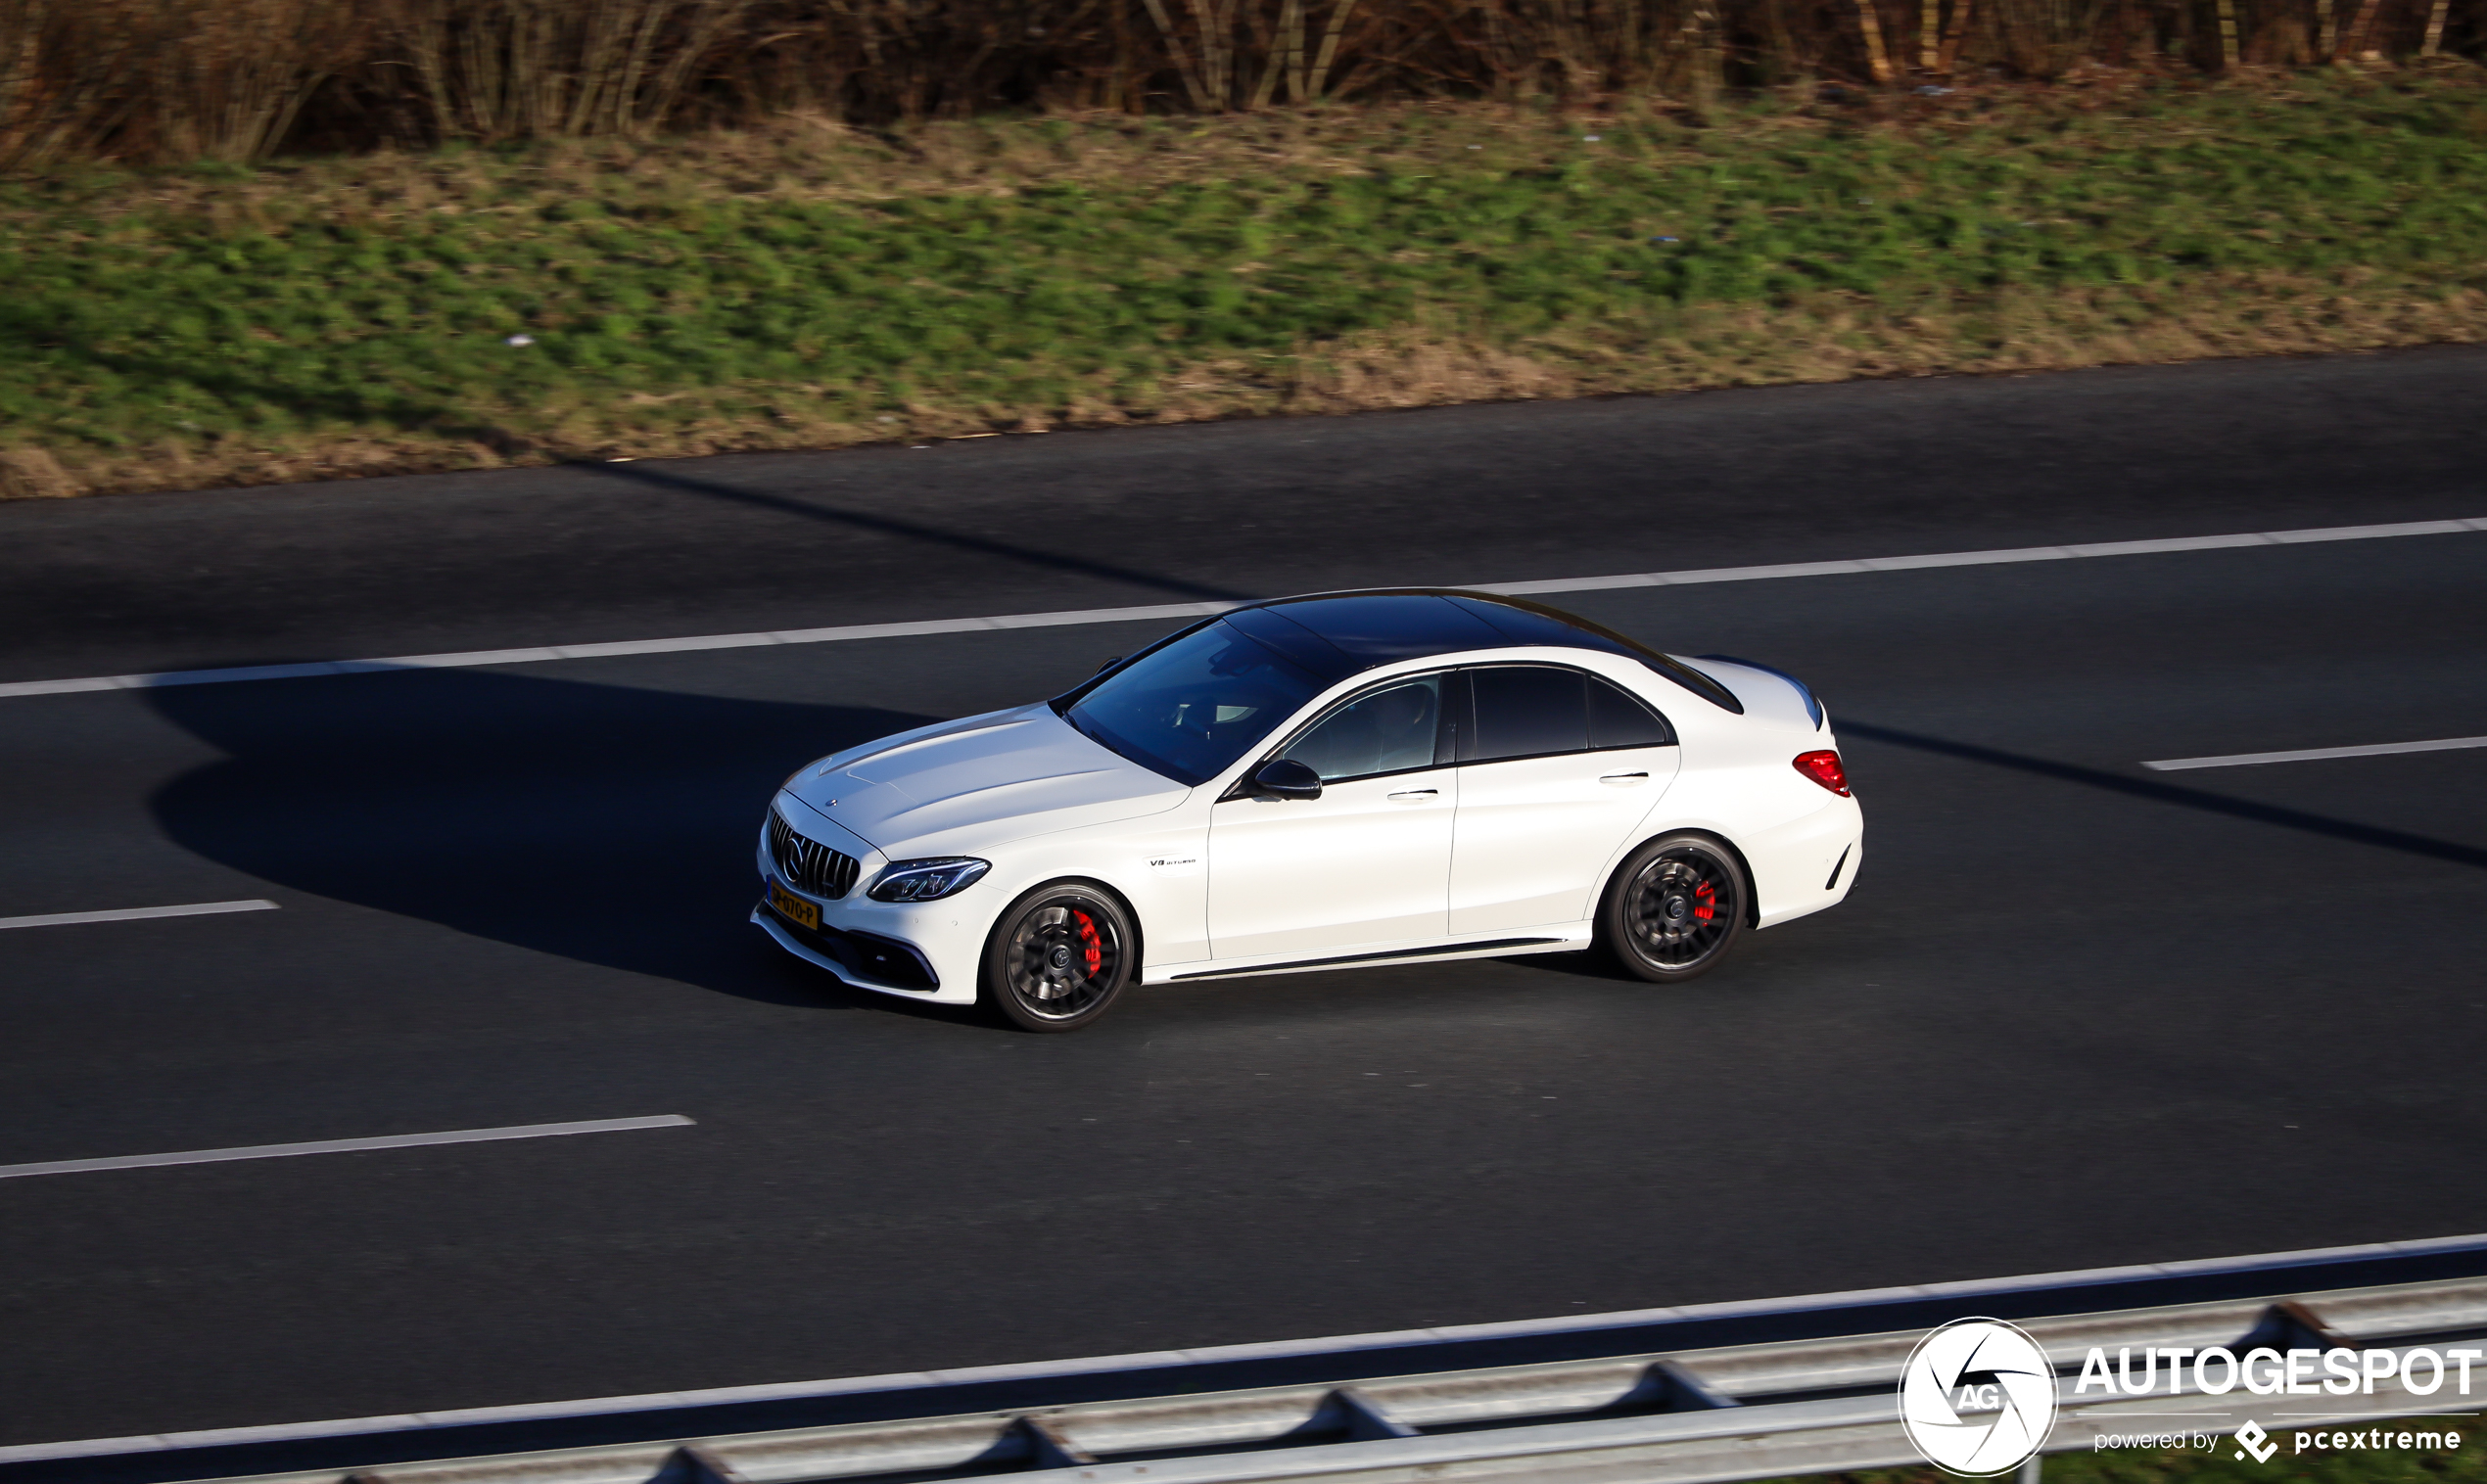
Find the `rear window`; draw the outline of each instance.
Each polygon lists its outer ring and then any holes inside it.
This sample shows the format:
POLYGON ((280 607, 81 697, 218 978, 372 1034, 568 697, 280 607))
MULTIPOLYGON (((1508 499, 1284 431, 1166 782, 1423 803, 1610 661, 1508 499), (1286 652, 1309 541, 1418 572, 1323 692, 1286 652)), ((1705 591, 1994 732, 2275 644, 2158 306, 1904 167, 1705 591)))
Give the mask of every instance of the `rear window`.
POLYGON ((1467 672, 1474 707, 1473 732, 1462 752, 1462 761, 1472 763, 1590 751, 1670 745, 1675 741, 1666 719, 1638 698, 1603 678, 1572 670, 1544 666, 1494 666, 1467 672))
POLYGON ((1667 745, 1675 741, 1666 720, 1642 701, 1605 679, 1592 675, 1587 678, 1589 701, 1589 746, 1597 750, 1667 745))
POLYGON ((1475 762, 1584 751, 1588 745, 1588 708, 1584 674, 1578 671, 1535 666, 1496 666, 1470 671, 1475 710, 1474 735, 1462 761, 1475 762))

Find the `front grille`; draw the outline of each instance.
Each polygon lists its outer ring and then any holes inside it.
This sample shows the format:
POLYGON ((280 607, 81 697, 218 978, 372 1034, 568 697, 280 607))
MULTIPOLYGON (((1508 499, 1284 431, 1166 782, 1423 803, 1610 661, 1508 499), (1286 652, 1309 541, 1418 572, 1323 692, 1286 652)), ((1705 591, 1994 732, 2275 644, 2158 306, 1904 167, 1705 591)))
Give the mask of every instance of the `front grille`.
POLYGON ((796 890, 821 899, 839 900, 855 885, 860 869, 859 859, 798 833, 773 808, 769 822, 769 839, 772 858, 785 883, 796 890))

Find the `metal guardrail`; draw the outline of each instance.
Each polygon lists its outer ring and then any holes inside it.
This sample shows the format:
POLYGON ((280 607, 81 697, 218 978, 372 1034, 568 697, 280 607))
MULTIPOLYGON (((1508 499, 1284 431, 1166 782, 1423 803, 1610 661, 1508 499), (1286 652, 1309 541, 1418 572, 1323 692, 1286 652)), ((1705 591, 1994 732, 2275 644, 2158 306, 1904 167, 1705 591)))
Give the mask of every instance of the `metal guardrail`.
MULTIPOLYGON (((1901 1366, 1924 1331, 1905 1331, 1366 1379, 1349 1384, 1275 1387, 369 1467, 249 1476, 220 1484, 819 1484, 822 1481, 996 1475, 1031 1484, 1252 1484, 1290 1479, 1344 1484, 1531 1480, 1554 1484, 1703 1484, 1922 1461, 1900 1431, 1894 1395, 1901 1366)), ((2166 1431, 2167 1396, 2100 1400, 2075 1391, 2080 1358, 2093 1347, 2373 1347, 2487 1335, 2487 1279, 2460 1279, 2027 1320, 2021 1323, 2058 1362, 2060 1414, 2048 1451, 2089 1449, 2100 1436, 2166 1431)), ((2477 1396, 2409 1393, 2396 1376, 2366 1394, 2305 1398, 2282 1425, 2291 1428, 2481 1408, 2477 1396)))

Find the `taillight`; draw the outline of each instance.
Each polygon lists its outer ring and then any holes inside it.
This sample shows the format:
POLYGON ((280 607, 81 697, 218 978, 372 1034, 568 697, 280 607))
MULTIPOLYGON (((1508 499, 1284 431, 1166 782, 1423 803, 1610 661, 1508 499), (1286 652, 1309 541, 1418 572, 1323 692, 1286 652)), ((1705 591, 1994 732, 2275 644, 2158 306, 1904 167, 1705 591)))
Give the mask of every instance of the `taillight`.
POLYGON ((1792 761, 1796 769, 1821 786, 1843 797, 1852 796, 1841 758, 1836 751, 1820 750, 1800 755, 1792 761))

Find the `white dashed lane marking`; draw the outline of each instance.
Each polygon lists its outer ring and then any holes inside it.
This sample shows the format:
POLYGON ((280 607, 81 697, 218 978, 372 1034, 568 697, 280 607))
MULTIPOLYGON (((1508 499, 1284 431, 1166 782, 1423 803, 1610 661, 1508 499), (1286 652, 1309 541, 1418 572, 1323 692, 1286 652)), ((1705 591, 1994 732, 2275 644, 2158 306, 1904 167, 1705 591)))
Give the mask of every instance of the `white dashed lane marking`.
POLYGON ((2143 762, 2142 765, 2148 769, 2167 771, 2296 762, 2434 752, 2487 747, 2487 735, 2432 740, 2203 757, 2143 762))
POLYGON ((0 1166, 0 1179, 222 1162, 543 1137, 694 1125, 691 1118, 672 1114, 628 1118, 457 1131, 33 1163, 0 1166))
MULTIPOLYGON (((1136 607, 1023 614, 741 633, 0 683, 0 698, 528 663, 1201 617, 1244 606, 1241 602, 1196 602, 1136 607)), ((2244 533, 1476 584, 1470 590, 1516 596, 2122 556, 2487 532, 2487 517, 2244 533)))
POLYGON ((81 924, 128 921, 278 909, 278 904, 264 900, 222 902, 4 917, 0 917, 0 930, 81 924))

